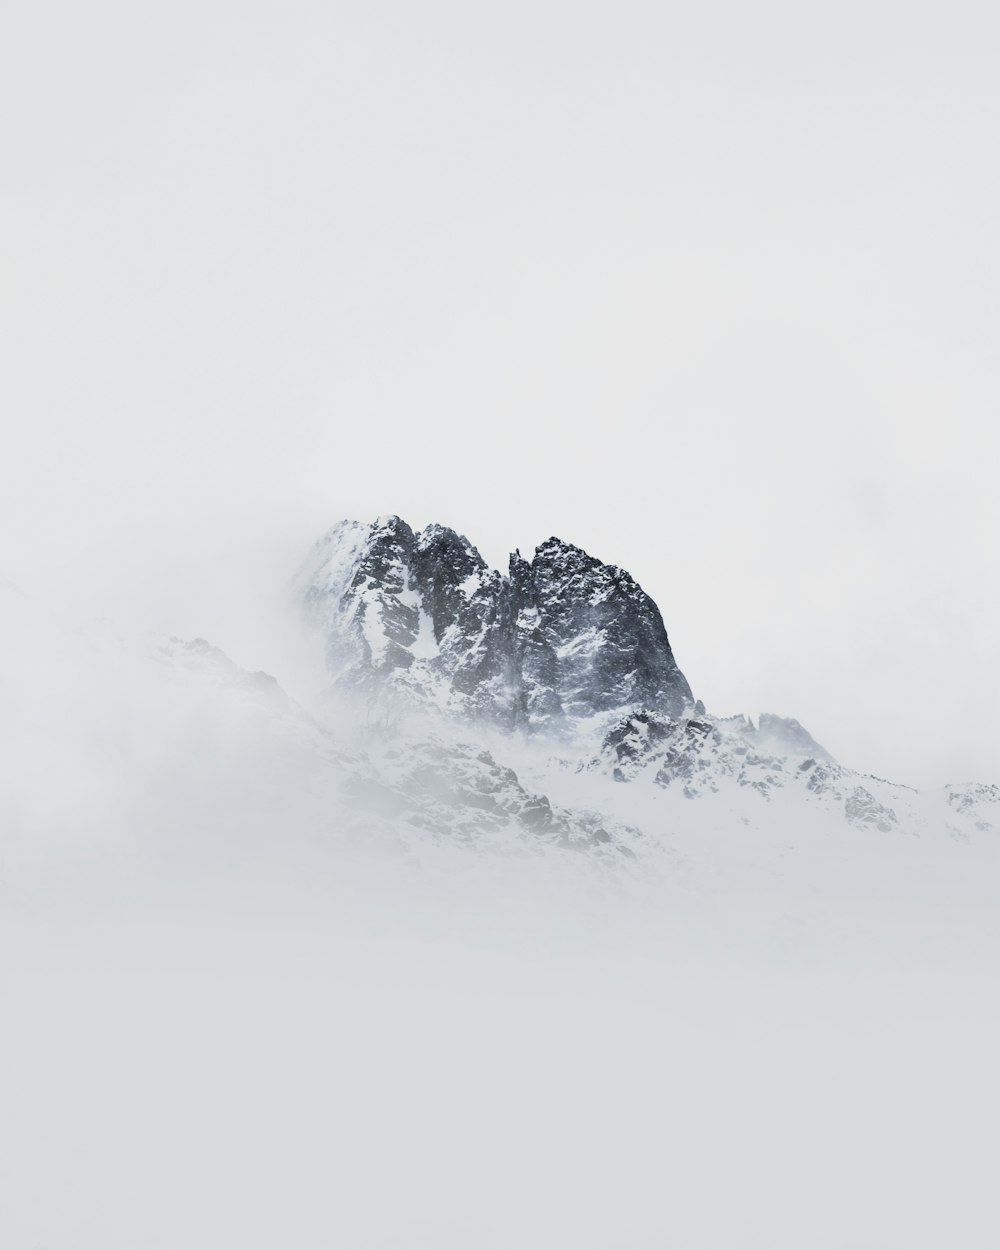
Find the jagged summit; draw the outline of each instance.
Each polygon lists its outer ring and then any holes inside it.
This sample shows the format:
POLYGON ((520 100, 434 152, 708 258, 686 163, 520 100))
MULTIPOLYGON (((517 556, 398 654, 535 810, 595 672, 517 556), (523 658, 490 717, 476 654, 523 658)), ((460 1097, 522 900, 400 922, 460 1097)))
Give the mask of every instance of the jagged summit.
POLYGON ((325 635, 327 667, 336 688, 396 695, 458 715, 482 717, 508 728, 571 732, 595 718, 604 722, 637 706, 654 708, 666 715, 678 715, 694 704, 689 685, 675 662, 658 606, 626 572, 553 535, 538 546, 531 561, 514 551, 506 577, 489 567, 465 535, 436 523, 417 533, 398 516, 384 516, 369 524, 341 521, 317 542, 299 578, 307 618, 325 635))

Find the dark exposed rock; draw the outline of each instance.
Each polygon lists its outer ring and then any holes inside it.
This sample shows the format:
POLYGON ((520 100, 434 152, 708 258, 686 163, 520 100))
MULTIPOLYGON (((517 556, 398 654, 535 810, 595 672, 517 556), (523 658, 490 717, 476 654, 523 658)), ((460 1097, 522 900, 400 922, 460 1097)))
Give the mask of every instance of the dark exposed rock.
POLYGON ((379 692, 386 690, 458 715, 484 717, 506 728, 562 732, 590 718, 645 705, 671 717, 692 705, 691 690, 675 662, 658 608, 626 572, 554 537, 541 544, 531 561, 514 552, 506 578, 488 567, 468 538, 437 524, 417 534, 397 516, 367 526, 343 521, 318 542, 302 575, 306 615, 325 632, 327 665, 337 687, 379 692))
POLYGON ((646 705, 674 715, 692 702, 690 689, 675 663, 660 613, 653 601, 624 570, 604 564, 572 545, 551 537, 536 550, 535 557, 519 582, 528 596, 528 606, 537 610, 538 627, 547 649, 555 656, 559 698, 568 715, 584 717, 629 705, 646 705))

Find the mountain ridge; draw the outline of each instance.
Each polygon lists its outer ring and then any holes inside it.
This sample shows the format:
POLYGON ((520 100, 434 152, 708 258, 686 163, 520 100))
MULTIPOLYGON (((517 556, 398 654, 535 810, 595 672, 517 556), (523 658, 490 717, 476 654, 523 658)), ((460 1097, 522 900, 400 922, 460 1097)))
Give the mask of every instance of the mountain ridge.
POLYGON ((611 719, 637 705, 654 705, 674 715, 696 706, 689 684, 676 664, 658 605, 625 570, 592 557, 581 548, 554 536, 538 545, 531 560, 513 551, 506 576, 489 567, 467 537, 436 522, 417 533, 398 516, 387 516, 368 524, 340 521, 316 542, 297 579, 307 620, 325 635, 327 666, 334 686, 376 693, 390 692, 449 713, 489 720, 505 728, 541 732, 573 732, 590 718, 611 719))
POLYGON ((500 733, 490 750, 519 760, 515 775, 543 799, 559 778, 591 776, 619 783, 579 799, 569 785, 560 801, 569 808, 590 804, 624 827, 631 825, 614 796, 621 786, 665 792, 750 825, 767 819, 760 804, 805 804, 812 820, 822 813, 858 830, 916 832, 937 825, 958 839, 994 828, 998 792, 990 786, 956 786, 926 812, 913 789, 841 766, 797 720, 762 711, 756 723, 744 715, 716 717, 695 696, 675 660, 659 607, 628 572, 553 534, 538 545, 530 559, 512 551, 507 576, 489 566, 466 535, 436 522, 417 532, 398 516, 388 514, 369 524, 347 520, 332 527, 315 543, 296 580, 306 619, 325 646, 329 700, 361 699, 367 721, 400 728, 416 757, 426 757, 427 741, 451 740, 455 760, 443 746, 434 753, 440 784, 455 791, 447 776, 469 771, 455 762, 478 737, 500 733), (511 736, 521 734, 536 744, 521 755, 511 736))

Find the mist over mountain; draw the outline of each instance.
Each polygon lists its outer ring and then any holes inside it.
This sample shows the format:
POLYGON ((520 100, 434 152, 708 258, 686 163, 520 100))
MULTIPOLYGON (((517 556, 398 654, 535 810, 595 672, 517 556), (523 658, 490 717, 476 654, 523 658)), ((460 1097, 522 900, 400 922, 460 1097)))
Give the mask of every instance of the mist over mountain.
MULTIPOLYGON (((677 665, 658 606, 627 573, 554 536, 539 546, 530 561, 515 551, 506 576, 488 567, 469 539, 437 523, 416 534, 400 517, 388 516, 368 524, 339 522, 317 542, 295 581, 306 622, 322 643, 330 683, 324 695, 329 705, 350 706, 406 735, 408 725, 422 733, 501 732, 500 747, 544 789, 565 787, 543 776, 546 759, 559 758, 558 778, 580 772, 605 775, 617 782, 643 781, 696 800, 724 794, 748 822, 768 822, 761 801, 802 802, 816 814, 838 814, 848 823, 885 832, 902 827, 912 832, 937 826, 959 836, 970 819, 980 830, 992 829, 1000 794, 990 786, 949 786, 943 794, 919 795, 910 788, 842 768, 799 722, 764 711, 756 724, 746 716, 719 718, 706 711, 677 665)), ((620 804, 612 787, 600 798, 607 820, 620 804)))
POLYGON ((933 892, 943 882, 966 878, 974 895, 992 878, 1000 804, 995 778, 957 778, 944 788, 920 790, 843 766, 796 720, 771 713, 722 717, 703 706, 677 663, 658 607, 627 572, 553 536, 528 559, 515 551, 506 574, 492 570, 466 536, 437 523, 417 533, 397 516, 366 523, 341 521, 316 541, 293 581, 296 616, 287 626, 321 662, 292 698, 268 672, 249 672, 207 639, 123 638, 104 625, 73 622, 9 588, 4 595, 3 749, 9 777, 0 800, 5 833, 2 886, 12 898, 83 872, 157 885, 164 874, 198 875, 197 864, 327 861, 398 857, 433 874, 443 865, 490 880, 500 861, 517 862, 522 887, 586 875, 646 895, 660 890, 801 900, 812 891, 848 899, 859 881, 877 879, 892 893, 919 879, 933 892))
POLYGON ((291 692, 202 637, 129 636, 0 586, 0 983, 3 999, 0 1241, 16 1250, 190 1250, 413 1246, 424 1250, 691 1247, 936 1250, 952 1236, 975 1250, 991 1250, 984 1108, 996 1109, 989 1078, 1000 1029, 990 988, 999 956, 1000 790, 989 777, 923 792, 843 767, 798 721, 771 713, 721 717, 702 705, 675 658, 659 608, 628 573, 554 537, 500 574, 454 529, 341 521, 318 540, 294 578, 295 616, 288 624, 322 673, 291 692), (864 1198, 828 1209, 831 1177, 864 1198))
POLYGON ((986 3, 745 4, 115 3, 6 5, 0 53, 4 456, 0 457, 0 1250, 998 1250, 995 1126, 1000 1119, 1000 719, 998 162, 1000 8, 986 3))

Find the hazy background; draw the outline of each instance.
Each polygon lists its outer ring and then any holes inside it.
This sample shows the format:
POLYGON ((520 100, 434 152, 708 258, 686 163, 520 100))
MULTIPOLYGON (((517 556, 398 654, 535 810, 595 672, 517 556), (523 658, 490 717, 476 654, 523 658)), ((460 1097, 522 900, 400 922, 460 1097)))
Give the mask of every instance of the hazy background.
POLYGON ((116 631, 206 635, 248 668, 268 668, 300 692, 281 607, 287 580, 318 533, 345 514, 443 521, 467 533, 494 564, 556 533, 628 568, 661 604, 680 665, 712 710, 794 714, 843 762, 911 782, 998 778, 1000 616, 995 565, 1000 221, 995 6, 967 4, 386 4, 18 0, 5 7, 0 53, 0 769, 0 1241, 14 1250, 186 1250, 320 1248, 746 1250, 994 1250, 998 1042, 995 830, 967 842, 860 834, 829 841, 809 827, 707 839, 632 889, 587 877, 585 861, 490 860, 430 839, 413 864, 342 837, 334 807, 281 725, 265 729, 216 688, 180 685, 137 644, 119 651, 116 631))
POLYGON ((164 631, 206 634, 250 667, 277 667, 271 598, 315 534, 341 516, 399 512, 417 525, 435 518, 465 531, 495 563, 556 533, 630 569, 661 604, 680 665, 713 710, 794 714, 844 762, 910 781, 995 777, 1000 750, 996 690, 1000 621, 995 569, 1000 217, 996 8, 985 4, 473 4, 40 3, 8 5, 0 49, 4 455, 0 459, 0 573, 32 592, 164 631))

